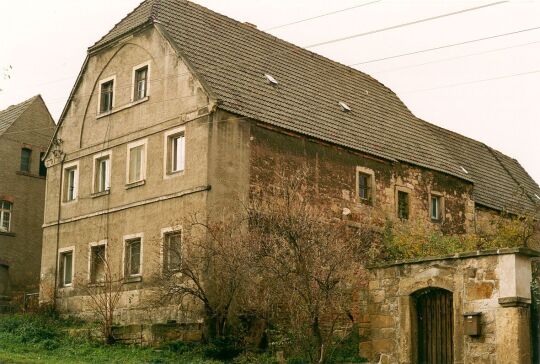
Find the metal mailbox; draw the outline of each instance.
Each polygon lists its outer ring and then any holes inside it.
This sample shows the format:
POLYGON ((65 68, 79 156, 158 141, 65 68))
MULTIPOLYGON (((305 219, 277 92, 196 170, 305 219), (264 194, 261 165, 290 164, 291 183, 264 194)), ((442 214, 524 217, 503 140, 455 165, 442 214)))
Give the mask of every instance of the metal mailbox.
POLYGON ((466 312, 468 313, 464 313, 464 334, 470 336, 479 336, 481 331, 480 319, 481 317, 481 312, 466 312))

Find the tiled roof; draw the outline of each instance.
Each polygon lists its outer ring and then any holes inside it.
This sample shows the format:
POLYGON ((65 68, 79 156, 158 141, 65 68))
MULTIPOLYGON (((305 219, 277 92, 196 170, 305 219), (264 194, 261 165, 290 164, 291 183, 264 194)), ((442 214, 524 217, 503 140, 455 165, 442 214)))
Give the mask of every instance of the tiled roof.
POLYGON ((368 75, 291 44, 252 27, 185 0, 147 0, 129 14, 88 51, 92 51, 151 21, 161 24, 172 40, 218 100, 221 109, 300 133, 387 159, 406 162, 436 170, 473 182, 475 202, 490 207, 517 211, 519 207, 533 209, 534 194, 540 195, 540 188, 516 161, 478 142, 433 125, 415 117, 394 92, 368 75), (344 112, 339 105, 341 100, 351 107, 351 112, 344 112), (271 75, 279 82, 274 86, 266 79, 265 74, 271 75))
POLYGON ((38 95, 31 98, 16 105, 10 105, 7 109, 0 111, 0 136, 11 126, 35 99, 39 97, 38 95))

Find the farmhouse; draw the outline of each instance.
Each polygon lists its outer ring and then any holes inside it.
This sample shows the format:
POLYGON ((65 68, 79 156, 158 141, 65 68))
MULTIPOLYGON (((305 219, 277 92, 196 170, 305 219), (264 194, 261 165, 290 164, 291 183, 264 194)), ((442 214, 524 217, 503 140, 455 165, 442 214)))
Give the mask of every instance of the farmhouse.
MULTIPOLYGON (((82 314, 90 308, 82 287, 98 282, 104 271, 100 257, 106 256, 110 269, 124 280, 117 321, 124 323, 193 322, 198 318, 175 307, 143 307, 152 290, 151 278, 164 266, 175 263, 168 252, 186 243, 181 223, 194 213, 205 219, 217 215, 225 216, 268 184, 277 168, 293 170, 304 164, 312 171, 310 178, 318 197, 339 217, 345 213, 352 223, 363 219, 408 221, 434 228, 446 234, 464 234, 491 228, 489 220, 502 212, 517 215, 534 212, 540 199, 540 189, 517 161, 481 143, 416 118, 395 93, 370 76, 264 33, 250 24, 241 23, 190 2, 179 0, 146 0, 91 47, 62 114, 52 142, 46 154, 47 176, 42 265, 42 302, 54 302, 62 312, 82 314)), ((391 312, 381 312, 400 301, 392 298, 392 304, 380 307, 377 314, 366 308, 364 350, 369 355, 399 353, 394 335, 407 335, 391 312), (380 336, 371 341, 370 331, 380 336)), ((399 362, 412 362, 412 344, 402 343, 399 362)), ((457 345, 449 350, 459 363, 470 352, 457 345)), ((465 309, 459 296, 454 296, 455 323, 465 309)), ((427 279, 410 286, 408 294, 430 286, 427 279)), ((512 273, 522 260, 501 258, 512 273)), ((448 279, 440 288, 451 295, 457 286, 448 279)), ((499 310, 498 287, 481 300, 494 299, 499 310)), ((514 250, 493 255, 515 257, 526 252, 514 250)), ((451 275, 461 275, 464 268, 456 264, 451 275)), ((528 304, 531 296, 526 294, 515 302, 528 304)), ((522 272, 530 277, 530 267, 522 272)))

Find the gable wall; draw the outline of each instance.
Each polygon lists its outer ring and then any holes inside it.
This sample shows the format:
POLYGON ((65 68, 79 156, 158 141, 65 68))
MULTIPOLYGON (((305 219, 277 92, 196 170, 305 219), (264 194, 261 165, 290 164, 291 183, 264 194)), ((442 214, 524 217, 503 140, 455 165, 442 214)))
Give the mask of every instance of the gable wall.
POLYGON ((12 200, 13 204, 11 227, 11 233, 0 233, 0 261, 8 262, 11 288, 15 293, 19 291, 36 291, 38 286, 41 256, 43 212, 45 185, 45 178, 39 176, 40 153, 45 151, 53 132, 54 124, 43 102, 38 97, 19 118, 0 138, 0 199, 12 200), (30 166, 30 173, 20 173, 21 149, 24 147, 32 150, 30 166))

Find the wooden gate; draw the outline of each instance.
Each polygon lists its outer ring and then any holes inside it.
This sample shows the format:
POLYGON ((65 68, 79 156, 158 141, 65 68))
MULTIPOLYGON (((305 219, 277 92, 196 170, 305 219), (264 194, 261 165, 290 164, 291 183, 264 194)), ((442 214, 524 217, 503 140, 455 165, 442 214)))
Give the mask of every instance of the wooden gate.
POLYGON ((417 330, 418 363, 423 364, 448 364, 453 363, 453 306, 452 293, 442 289, 430 289, 419 292, 416 296, 417 330))

